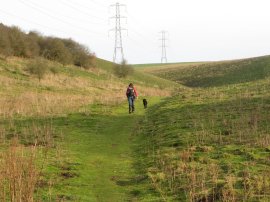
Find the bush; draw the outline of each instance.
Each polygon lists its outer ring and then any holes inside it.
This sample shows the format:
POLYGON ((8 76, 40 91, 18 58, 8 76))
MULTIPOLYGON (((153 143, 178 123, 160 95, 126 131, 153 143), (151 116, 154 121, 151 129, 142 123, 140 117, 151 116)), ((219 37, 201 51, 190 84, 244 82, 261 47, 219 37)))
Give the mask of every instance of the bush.
POLYGON ((9 56, 14 56, 30 58, 40 57, 40 56, 53 61, 56 61, 64 65, 68 64, 72 64, 88 69, 95 66, 95 55, 89 51, 87 47, 76 42, 71 39, 63 39, 52 37, 45 37, 40 34, 36 32, 32 31, 27 34, 19 29, 18 27, 9 27, 4 25, 0 23, 0 56, 5 58, 9 56))
POLYGON ((8 32, 9 38, 10 46, 13 51, 13 55, 15 56, 22 57, 29 57, 30 53, 30 50, 28 46, 27 48, 26 41, 27 39, 25 34, 17 27, 11 27, 8 32))
POLYGON ((29 53, 28 57, 32 58, 40 56, 40 49, 39 42, 41 39, 41 35, 36 32, 34 32, 32 31, 28 33, 26 43, 27 47, 31 50, 29 53))
POLYGON ((40 43, 41 51, 42 49, 41 55, 47 59, 51 60, 56 61, 64 65, 72 63, 72 56, 68 49, 65 46, 61 39, 53 38, 47 38, 40 43))
POLYGON ((51 66, 49 69, 51 70, 49 71, 55 75, 59 73, 59 68, 58 68, 55 66, 51 66))
POLYGON ((48 69, 48 64, 46 60, 42 58, 39 57, 35 59, 28 64, 27 71, 31 74, 37 76, 37 77, 39 80, 39 81, 43 78, 44 78, 45 75, 48 69))
POLYGON ((31 58, 29 57, 34 57, 39 55, 39 47, 36 41, 35 41, 28 35, 23 32, 17 27, 8 27, 2 24, 0 24, 0 54, 1 54, 6 57, 11 56, 26 57, 31 58))
POLYGON ((116 64, 114 67, 114 71, 115 75, 119 77, 119 78, 123 78, 127 77, 127 76, 132 74, 134 72, 133 68, 129 65, 128 65, 126 60, 123 60, 121 64, 116 64))
POLYGON ((4 25, 0 24, 0 54, 6 58, 7 57, 13 54, 13 53, 10 43, 9 39, 8 30, 4 25))
POLYGON ((95 58, 96 58, 94 54, 90 53, 89 49, 83 45, 80 44, 70 39, 66 39, 68 40, 63 40, 63 42, 68 50, 70 50, 71 53, 73 57, 73 64, 77 66, 82 67, 86 69, 88 69, 91 67, 95 67, 95 58))

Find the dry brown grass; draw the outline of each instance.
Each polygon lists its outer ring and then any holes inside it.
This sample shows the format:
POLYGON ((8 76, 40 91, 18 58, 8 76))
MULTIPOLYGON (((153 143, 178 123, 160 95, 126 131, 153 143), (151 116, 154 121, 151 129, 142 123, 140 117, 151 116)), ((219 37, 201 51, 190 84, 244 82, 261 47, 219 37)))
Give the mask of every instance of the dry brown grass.
POLYGON ((38 93, 29 92, 15 96, 11 96, 0 99, 0 104, 2 107, 0 110, 0 115, 4 117, 11 117, 15 115, 24 116, 32 116, 36 115, 41 116, 63 114, 61 113, 68 112, 73 110, 77 110, 80 106, 92 103, 94 99, 90 96, 74 95, 64 95, 53 93, 38 93))
POLYGON ((152 73, 158 71, 168 71, 176 69, 183 69, 187 68, 192 67, 195 65, 201 65, 206 63, 208 62, 196 62, 192 63, 187 63, 165 64, 159 64, 151 66, 147 66, 147 64, 145 67, 139 68, 140 71, 148 73, 152 73))
POLYGON ((36 148, 37 147, 33 146, 27 149, 24 147, 18 144, 18 140, 14 139, 12 144, 8 150, 1 155, 0 162, 1 160, 0 169, 0 201, 8 201, 15 202, 22 201, 29 202, 34 201, 34 193, 39 174, 38 170, 35 165, 36 152, 36 148))
POLYGON ((148 87, 138 86, 138 89, 141 96, 155 96, 166 97, 171 95, 171 91, 170 89, 166 89, 152 88, 148 87))
POLYGON ((51 121, 42 122, 36 121, 26 123, 22 125, 18 125, 12 118, 4 125, 0 125, 0 143, 1 147, 0 154, 0 201, 23 202, 41 201, 39 193, 40 189, 45 186, 48 187, 49 183, 41 184, 45 182, 46 171, 45 169, 50 161, 48 159, 48 152, 52 151, 51 149, 56 148, 57 165, 60 165, 64 159, 64 157, 58 155, 63 153, 62 146, 55 141, 57 139, 63 138, 62 134, 55 131, 51 121))
MULTIPOLYGON (((100 91, 89 92, 85 95, 81 94, 66 94, 51 92, 29 92, 21 93, 17 95, 9 96, 4 96, 0 98, 0 105, 2 106, 0 109, 0 116, 7 118, 15 115, 22 116, 40 116, 55 115, 64 114, 76 111, 78 111, 81 107, 97 102, 105 104, 118 104, 122 102, 126 99, 124 87, 120 90, 118 85, 106 85, 106 90, 100 91)), ((171 92, 163 90, 151 88, 143 88, 140 92, 139 90, 140 96, 169 96, 171 92)))
MULTIPOLYGON (((54 138, 61 138, 55 132, 51 123, 28 122, 27 125, 20 126, 16 125, 16 120, 21 117, 42 117, 64 115, 74 112, 79 112, 87 114, 91 114, 91 108, 88 106, 93 103, 102 103, 106 105, 105 110, 112 105, 116 105, 126 101, 126 94, 127 83, 116 78, 111 74, 103 70, 95 69, 88 70, 95 75, 90 76, 84 75, 85 72, 76 73, 83 76, 73 76, 71 72, 65 73, 61 72, 57 74, 49 73, 40 81, 32 75, 30 75, 24 70, 27 64, 26 60, 15 58, 7 58, 7 67, 1 64, 0 65, 0 119, 7 121, 2 126, 0 123, 0 146, 4 149, 0 149, 0 201, 25 202, 29 202, 38 200, 39 181, 42 177, 43 172, 42 168, 46 166, 48 159, 47 153, 54 148, 57 161, 59 164, 63 163, 64 155, 62 148, 54 138)), ((138 91, 140 96, 170 96, 170 90, 156 87, 146 87, 142 85, 136 85, 138 91)), ((48 183, 48 196, 52 195, 51 188, 53 185, 53 178, 48 183)), ((62 67, 65 68, 75 68, 73 67, 62 67)))
MULTIPOLYGON (((125 93, 127 84, 115 78, 111 73, 107 73, 103 70, 92 69, 88 70, 95 75, 103 75, 103 79, 92 78, 81 76, 74 76, 64 73, 55 74, 49 73, 41 81, 24 71, 27 62, 17 58, 9 58, 7 61, 9 71, 3 70, 3 75, 0 75, 0 96, 0 117, 8 118, 15 116, 42 116, 66 114, 71 112, 80 111, 86 109, 86 106, 95 102, 112 105, 113 104, 118 104, 126 100, 125 93), (10 72, 20 72, 19 74, 29 75, 22 79, 13 76, 10 72), (108 77, 107 80, 104 78, 108 77)), ((138 91, 140 96, 170 96, 170 89, 161 89, 157 87, 154 88, 142 86, 137 86, 138 91)), ((49 62, 49 65, 56 65, 54 64, 49 62)), ((73 67, 64 67, 67 68, 75 68, 73 67)))

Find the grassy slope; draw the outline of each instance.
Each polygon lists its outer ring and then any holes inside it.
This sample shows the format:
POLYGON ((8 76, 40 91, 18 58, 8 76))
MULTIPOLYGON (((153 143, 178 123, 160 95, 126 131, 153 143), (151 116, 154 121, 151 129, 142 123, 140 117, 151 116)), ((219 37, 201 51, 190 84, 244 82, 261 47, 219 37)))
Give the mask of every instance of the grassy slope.
MULTIPOLYGON (((151 108, 145 118, 140 104, 135 115, 127 116, 126 111, 126 104, 113 107, 110 103, 111 99, 102 105, 87 105, 92 101, 81 103, 70 111, 66 107, 58 110, 65 115, 60 116, 51 112, 46 112, 51 118, 45 122, 51 122, 56 130, 56 134, 63 134, 61 139, 57 141, 62 149, 54 148, 50 149, 49 157, 43 177, 46 182, 37 194, 45 200, 90 201, 117 201, 136 200, 143 201, 178 200, 183 201, 187 198, 197 200, 207 198, 235 200, 264 201, 269 200, 269 134, 268 127, 269 118, 266 112, 269 110, 269 79, 262 74, 267 71, 267 61, 258 61, 248 66, 259 76, 254 79, 243 80, 249 73, 243 69, 241 64, 236 66, 240 69, 234 72, 233 83, 226 73, 222 82, 227 81, 229 85, 220 84, 220 80, 199 82, 202 87, 211 86, 215 87, 197 90, 185 88, 180 90, 180 96, 176 96, 151 108), (149 178, 158 193, 155 192, 149 184, 149 178), (255 63, 259 69, 252 68, 255 63), (52 185, 47 182, 54 181, 52 185)), ((56 83, 46 79, 40 83, 22 71, 26 61, 22 60, 8 63, 2 61, 0 66, 3 86, 0 91, 2 98, 38 89, 39 93, 50 92, 61 96, 79 94, 85 100, 89 94, 102 95, 95 98, 95 102, 105 96, 101 92, 123 93, 120 89, 125 87, 130 81, 149 88, 144 94, 153 95, 153 89, 166 89, 173 83, 162 79, 140 73, 123 80, 117 80, 110 74, 113 65, 105 61, 98 61, 98 66, 102 69, 98 72, 92 71, 88 72, 68 67, 61 69, 59 77, 64 76, 60 83, 56 83), (60 85, 66 78, 69 82, 60 85), (81 78, 72 83, 72 79, 81 78)), ((192 77, 190 72, 186 71, 163 76, 170 79, 178 80, 175 75, 180 75, 182 82, 182 76, 192 83, 197 83, 198 75, 207 75, 209 69, 205 67, 196 77, 192 77)), ((19 116, 15 120, 15 128, 19 125, 31 125, 32 121, 44 120, 34 116, 28 120, 29 114, 24 114, 23 119, 19 116)), ((158 103, 158 99, 149 98, 151 105, 158 103)), ((12 136, 15 130, 9 127, 7 135, 12 136)), ((1 127, 5 127, 6 122, 1 122, 1 127)), ((18 134, 24 132, 16 129, 18 134)))
POLYGON ((125 88, 129 82, 134 82, 141 97, 147 96, 151 105, 158 102, 160 98, 153 98, 153 95, 158 96, 170 95, 169 89, 172 82, 138 72, 125 79, 118 79, 112 75, 113 67, 112 63, 102 60, 97 60, 97 68, 87 71, 71 66, 62 66, 56 63, 49 63, 50 67, 55 67, 59 72, 55 75, 50 73, 39 82, 37 78, 28 74, 25 70, 29 61, 17 58, 11 58, 6 61, 0 61, 0 80, 1 84, 0 91, 1 96, 0 101, 2 106, 1 111, 0 130, 1 134, 0 141, 2 148, 9 145, 9 141, 15 137, 19 138, 20 142, 27 150, 29 146, 36 144, 36 138, 38 138, 38 163, 42 169, 42 175, 38 182, 36 197, 45 201, 57 200, 72 201, 102 201, 151 200, 158 200, 159 196, 149 187, 149 183, 140 160, 141 156, 137 151, 144 140, 142 136, 134 136, 134 131, 138 130, 138 122, 145 114, 140 100, 138 100, 136 114, 128 115, 125 94, 125 88))
MULTIPOLYGON (((56 164, 51 167, 52 171, 47 174, 53 176, 57 182, 53 189, 52 199, 56 200, 60 198, 68 200, 81 201, 128 201, 137 200, 144 201, 158 200, 159 195, 153 191, 149 185, 150 184, 145 173, 141 171, 144 166, 138 161, 141 157, 138 151, 144 140, 141 136, 136 136, 134 132, 138 130, 138 122, 144 115, 144 110, 140 104, 136 102, 136 113, 131 115, 127 114, 127 108, 126 104, 116 107, 110 107, 103 105, 98 105, 90 106, 94 112, 89 117, 82 114, 72 114, 65 118, 56 118, 52 120, 58 131, 61 130, 65 136, 64 147, 66 151, 63 158, 64 160, 60 165, 56 164), (75 173, 76 177, 66 178, 60 175, 64 172, 75 173)), ((150 102, 153 104, 158 102, 160 98, 150 98, 150 102)), ((49 196, 42 195, 44 201, 49 200, 49 196)))
POLYGON ((0 114, 6 116, 11 116, 15 114, 22 116, 27 115, 39 115, 60 114, 65 113, 71 110, 76 111, 80 109, 80 107, 90 103, 98 102, 109 103, 115 103, 125 100, 124 92, 128 83, 132 82, 137 86, 139 93, 143 96, 160 94, 161 95, 168 95, 170 92, 162 89, 170 89, 171 82, 153 76, 135 72, 135 74, 124 79, 117 79, 112 73, 113 64, 103 60, 97 60, 97 68, 86 71, 77 67, 69 66, 64 67, 56 63, 49 63, 49 66, 57 69, 57 74, 48 73, 45 78, 39 82, 37 78, 28 74, 25 70, 30 60, 16 58, 12 58, 7 61, 0 60, 0 95, 1 93, 0 104, 6 107, 0 108, 0 114))
MULTIPOLYGON (((129 81, 135 84, 140 85, 144 87, 152 87, 154 86, 162 89, 171 87, 173 84, 174 83, 166 79, 163 79, 159 77, 150 74, 146 74, 137 70, 140 70, 136 67, 138 66, 131 66, 136 70, 132 76, 127 79, 122 80, 125 81, 129 81)), ((113 73, 113 64, 114 63, 103 60, 98 60, 97 62, 97 66, 104 70, 105 70, 108 72, 113 73)))
POLYGON ((187 89, 180 91, 179 95, 168 99, 151 110, 144 121, 145 126, 141 132, 147 137, 146 152, 150 164, 148 168, 149 174, 158 191, 169 201, 179 200, 204 201, 208 200, 223 201, 270 201, 270 195, 270 160, 270 137, 268 112, 270 108, 269 92, 270 80, 269 76, 270 66, 269 56, 247 60, 213 64, 183 69, 171 69, 159 70, 153 74, 191 86, 204 88, 187 89))
MULTIPOLYGON (((14 119, 11 127, 8 121, 1 120, 1 127, 6 126, 7 139, 12 139, 13 136, 19 135, 20 142, 27 147, 35 143, 34 134, 27 134, 26 138, 24 134, 26 127, 31 129, 31 125, 44 126, 51 122, 53 129, 54 142, 51 147, 46 148, 42 146, 39 149, 37 162, 42 168, 42 174, 38 181, 38 185, 36 195, 36 200, 47 201, 156 201, 160 201, 160 196, 152 187, 147 175, 144 163, 144 157, 140 152, 143 148, 145 137, 137 134, 140 129, 139 121, 144 118, 145 112, 142 105, 141 99, 136 102, 136 112, 133 114, 128 114, 127 102, 118 106, 109 106, 101 104, 96 104, 87 106, 92 112, 91 114, 79 113, 73 113, 66 116, 58 117, 37 117, 14 119)), ((154 105, 160 102, 160 97, 148 97, 149 105, 154 105)))
POLYGON ((173 68, 165 68, 157 70, 153 70, 152 73, 161 77, 169 79, 190 87, 212 87, 233 84, 241 83, 245 82, 254 81, 268 77, 270 73, 270 67, 269 69, 270 61, 270 56, 265 56, 263 57, 253 58, 249 59, 233 61, 228 61, 212 63, 200 64, 181 66, 173 68))
POLYGON ((202 64, 206 63, 208 62, 183 62, 181 63, 166 63, 146 64, 141 64, 133 65, 133 67, 139 71, 147 73, 150 73, 155 71, 167 69, 178 68, 178 69, 184 67, 184 68, 190 66, 202 64))

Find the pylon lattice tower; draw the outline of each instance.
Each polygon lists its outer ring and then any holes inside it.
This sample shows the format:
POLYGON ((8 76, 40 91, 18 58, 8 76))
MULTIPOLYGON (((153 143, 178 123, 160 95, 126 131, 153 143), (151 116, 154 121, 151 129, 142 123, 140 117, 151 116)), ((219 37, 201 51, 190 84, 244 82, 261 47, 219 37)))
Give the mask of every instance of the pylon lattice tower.
POLYGON ((167 63, 167 57, 166 46, 167 48, 166 41, 167 41, 166 36, 167 32, 163 30, 163 31, 160 32, 161 36, 161 40, 160 38, 161 42, 162 53, 161 58, 161 63, 167 63))
POLYGON ((122 39, 122 30, 128 30, 126 29, 121 27, 121 19, 125 18, 127 17, 121 16, 121 7, 127 7, 123 4, 117 3, 112 5, 111 6, 111 7, 115 7, 115 16, 111 17, 111 19, 115 19, 115 28, 114 28, 109 31, 114 31, 115 35, 115 41, 113 58, 113 62, 122 62, 124 59, 124 53, 122 39))

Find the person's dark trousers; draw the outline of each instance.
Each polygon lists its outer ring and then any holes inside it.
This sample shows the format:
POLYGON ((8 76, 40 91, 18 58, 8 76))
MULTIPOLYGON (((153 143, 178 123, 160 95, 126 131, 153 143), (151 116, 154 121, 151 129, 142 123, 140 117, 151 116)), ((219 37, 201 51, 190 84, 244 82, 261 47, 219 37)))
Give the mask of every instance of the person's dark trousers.
POLYGON ((135 108, 134 103, 135 99, 134 101, 134 97, 128 97, 129 109, 129 113, 134 112, 135 108))

